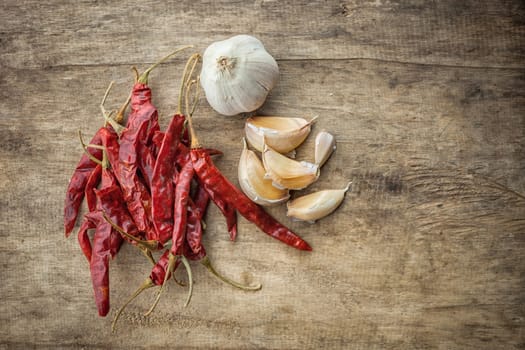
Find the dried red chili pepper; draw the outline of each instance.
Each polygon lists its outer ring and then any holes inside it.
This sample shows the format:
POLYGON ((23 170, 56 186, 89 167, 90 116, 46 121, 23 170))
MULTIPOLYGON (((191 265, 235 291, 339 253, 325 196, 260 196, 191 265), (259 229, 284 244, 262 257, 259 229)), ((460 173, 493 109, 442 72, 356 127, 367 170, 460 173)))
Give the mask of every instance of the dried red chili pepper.
MULTIPOLYGON (((85 189, 85 196, 88 209, 89 212, 94 212, 97 208, 97 200, 95 192, 101 178, 102 168, 102 164, 97 164, 97 165, 91 174, 86 184, 85 189)), ((77 236, 80 248, 87 259, 90 263, 92 252, 92 248, 90 239, 87 231, 96 227, 88 220, 84 219, 79 229, 77 236)))
POLYGON ((198 216, 199 220, 203 219, 206 213, 210 200, 210 198, 208 192, 201 186, 197 184, 194 195, 193 200, 193 201, 195 205, 195 209, 198 216))
POLYGON ((264 232, 274 238, 278 239, 286 244, 301 250, 311 250, 311 247, 304 240, 273 218, 259 206, 253 202, 222 175, 218 168, 216 168, 207 152, 200 146, 193 127, 191 112, 187 117, 187 123, 191 139, 191 159, 195 173, 201 185, 205 188, 212 199, 216 198, 220 198, 226 203, 232 206, 248 220, 254 223, 264 232))
POLYGON ((102 165, 98 163, 88 179, 85 189, 85 197, 88 209, 90 212, 96 210, 96 205, 97 201, 96 196, 94 191, 97 187, 100 181, 102 172, 102 165))
POLYGON ((291 246, 301 250, 311 250, 311 246, 294 233, 283 225, 278 222, 261 208, 247 197, 225 178, 215 166, 208 154, 200 148, 192 148, 191 153, 192 161, 195 172, 204 188, 207 190, 211 197, 218 196, 231 205, 235 207, 237 211, 247 219, 257 225, 262 231, 275 238, 291 246))
POLYGON ((85 218, 84 219, 82 223, 78 232, 78 240, 81 250, 89 263, 91 261, 92 253, 92 247, 90 239, 87 232, 90 229, 95 228, 96 225, 95 225, 89 220, 85 218))
MULTIPOLYGON (((94 203, 92 193, 90 189, 96 187, 97 180, 100 170, 98 159, 102 158, 102 150, 99 148, 89 148, 82 156, 69 183, 66 193, 64 208, 64 224, 66 237, 69 236, 75 224, 84 195, 88 194, 88 207, 91 209, 94 203), (96 173, 92 174, 95 169, 96 173)), ((91 145, 102 145, 102 139, 101 134, 111 127, 105 125, 97 131, 90 142, 91 145)), ((103 105, 114 82, 111 82, 106 91, 101 103, 101 107, 103 110, 103 105)), ((118 124, 116 121, 113 125, 118 128, 118 124)), ((111 121, 105 114, 106 119, 111 121)))
MULTIPOLYGON (((87 182, 97 165, 87 154, 83 154, 71 178, 66 192, 66 196, 64 206, 64 220, 65 236, 68 237, 73 229, 79 212, 80 206, 84 197, 87 182)), ((95 134, 89 144, 99 145, 101 144, 100 131, 106 128, 100 128, 95 134)), ((102 151, 98 149, 90 149, 89 153, 95 158, 101 159, 102 155, 102 151)))
POLYGON ((174 185, 172 178, 176 172, 175 165, 175 161, 180 137, 185 119, 182 115, 176 113, 173 117, 165 133, 159 152, 153 173, 151 189, 152 205, 152 216, 157 240, 164 243, 172 236, 173 228, 173 201, 174 185))
POLYGON ((175 189, 174 209, 174 213, 173 217, 174 219, 172 237, 172 245, 170 250, 173 255, 181 255, 185 236, 187 219, 187 212, 191 181, 194 173, 189 154, 188 153, 186 161, 177 177, 177 185, 175 189))
MULTIPOLYGON (((144 233, 147 239, 155 234, 152 227, 150 231, 142 232, 139 230, 132 218, 124 201, 122 192, 119 185, 103 191, 99 191, 99 197, 104 199, 101 203, 101 209, 103 210, 105 218, 113 227, 118 232, 129 242, 138 246, 151 261, 151 250, 155 250, 160 248, 159 244, 143 243, 144 233)), ((110 131, 102 132, 102 141, 110 166, 113 171, 118 170, 119 160, 119 145, 116 133, 110 131)), ((118 181, 117 173, 116 177, 118 181)))
POLYGON ((190 199, 188 203, 188 213, 186 229, 185 240, 183 247, 183 253, 188 259, 193 260, 199 260, 206 256, 206 252, 202 243, 202 237, 203 229, 201 220, 203 211, 190 199))
POLYGON ((109 250, 112 228, 109 224, 98 219, 96 225, 96 229, 93 240, 93 251, 90 263, 90 269, 96 305, 100 316, 106 316, 109 311, 110 305, 109 282, 109 263, 110 255, 109 250))
POLYGON ((120 175, 119 179, 126 203, 131 214, 140 231, 148 231, 151 224, 150 220, 151 216, 151 196, 145 185, 141 182, 136 170, 140 168, 147 181, 151 180, 151 176, 154 168, 153 157, 148 156, 147 148, 150 125, 151 121, 158 118, 157 110, 151 102, 151 91, 147 84, 149 73, 161 63, 176 53, 188 47, 183 47, 170 54, 148 68, 138 79, 133 87, 131 99, 131 111, 127 122, 126 129, 121 133, 119 157, 120 161, 119 170, 120 175))
POLYGON ((123 241, 120 231, 114 229, 113 225, 120 225, 121 229, 127 232, 126 238, 131 238, 136 239, 140 234, 136 226, 129 215, 123 201, 121 191, 116 178, 109 166, 109 157, 116 163, 116 155, 118 151, 117 135, 109 129, 101 133, 102 143, 107 147, 103 153, 101 184, 100 189, 95 190, 97 201, 97 210, 86 215, 86 217, 96 229, 93 241, 93 248, 90 263, 91 276, 95 295, 95 301, 100 315, 105 316, 109 310, 109 259, 116 255, 123 241))
MULTIPOLYGON (((182 76, 181 89, 177 111, 170 122, 163 138, 153 173, 151 184, 152 210, 152 219, 157 234, 157 238, 161 243, 165 243, 170 237, 174 237, 174 230, 177 230, 179 237, 177 242, 178 246, 176 249, 180 249, 183 238, 186 212, 185 204, 181 202, 178 203, 179 207, 173 207, 176 202, 178 192, 180 196, 180 184, 176 185, 179 176, 182 176, 182 170, 180 175, 175 167, 175 163, 178 158, 182 157, 178 164, 184 169, 184 164, 179 164, 189 162, 189 154, 181 142, 185 121, 185 117, 181 114, 182 100, 185 85, 188 78, 194 70, 199 56, 198 55, 191 56, 186 65, 182 76), (173 197, 174 188, 176 188, 175 193, 175 201, 173 197), (174 224, 180 225, 174 229, 174 224), (175 182, 170 180, 175 177, 175 182)), ((185 184, 189 193, 189 183, 187 180, 185 184)), ((186 171, 192 171, 191 164, 186 171)), ((191 182, 191 173, 189 182, 191 182)))
MULTIPOLYGON (((95 298, 95 302, 100 316, 105 316, 109 311, 109 259, 116 255, 122 243, 122 238, 119 233, 113 231, 112 227, 102 218, 103 204, 106 200, 103 194, 107 191, 112 191, 119 188, 116 179, 110 170, 106 152, 103 152, 102 169, 100 189, 94 189, 97 198, 96 210, 88 213, 85 217, 90 223, 83 227, 81 232, 85 232, 86 227, 96 227, 90 259, 90 269, 95 298)), ((82 233, 82 237, 81 246, 86 243, 87 233, 82 233)), ((90 145, 91 148, 103 148, 102 146, 90 145)), ((87 147, 83 144, 84 148, 87 147)))
POLYGON ((122 243, 122 239, 119 234, 114 232, 112 228, 102 217, 101 210, 86 214, 86 219, 91 221, 92 225, 96 227, 95 233, 93 239, 93 244, 92 255, 90 261, 90 269, 96 305, 100 316, 106 316, 109 311, 110 304, 109 297, 109 260, 116 255, 122 243))
POLYGON ((165 134, 161 131, 157 131, 159 132, 155 132, 152 138, 152 147, 153 155, 157 158, 160 151, 165 134))

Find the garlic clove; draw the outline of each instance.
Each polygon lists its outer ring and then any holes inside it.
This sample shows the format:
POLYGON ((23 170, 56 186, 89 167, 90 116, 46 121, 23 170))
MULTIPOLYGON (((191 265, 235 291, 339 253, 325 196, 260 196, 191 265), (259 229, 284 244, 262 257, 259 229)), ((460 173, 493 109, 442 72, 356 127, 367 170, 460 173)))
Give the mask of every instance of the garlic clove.
POLYGON ((350 182, 345 189, 333 190, 324 190, 312 193, 295 199, 287 203, 287 216, 298 220, 312 222, 312 223, 332 213, 342 202, 346 193, 350 186, 350 182))
POLYGON ((248 142, 257 150, 262 152, 265 143, 278 152, 283 154, 292 151, 300 145, 307 137, 311 130, 311 126, 315 121, 317 117, 312 118, 312 120, 308 121, 302 118, 291 118, 271 116, 257 116, 246 119, 245 127, 245 132, 248 142))
POLYGON ((265 179, 265 170, 261 162, 255 153, 247 148, 246 140, 243 138, 244 147, 239 161, 238 172, 239 184, 244 193, 254 202, 260 205, 265 206, 275 205, 283 202, 289 199, 289 192, 285 189, 279 189, 273 186, 271 180, 265 179))
POLYGON ((303 161, 297 161, 286 157, 265 144, 262 154, 263 164, 266 171, 266 178, 270 178, 275 186, 278 188, 284 188, 296 190, 302 189, 306 187, 317 180, 319 176, 319 167, 315 164, 303 161))
POLYGON ((336 148, 335 137, 331 134, 323 130, 317 134, 315 141, 315 163, 321 168, 331 155, 336 148))
POLYGON ((265 49, 262 43, 257 39, 248 35, 238 35, 231 38, 211 44, 204 52, 200 81, 208 101, 212 108, 221 114, 230 116, 245 112, 250 112, 255 110, 263 104, 270 90, 277 84, 279 77, 279 69, 276 61, 265 49))

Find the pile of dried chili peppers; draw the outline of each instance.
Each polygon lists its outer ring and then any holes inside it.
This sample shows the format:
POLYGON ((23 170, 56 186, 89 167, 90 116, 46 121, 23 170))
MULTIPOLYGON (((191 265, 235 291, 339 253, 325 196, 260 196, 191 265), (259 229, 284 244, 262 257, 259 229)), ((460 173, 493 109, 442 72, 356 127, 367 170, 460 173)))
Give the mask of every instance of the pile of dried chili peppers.
POLYGON ((189 95, 192 90, 198 91, 198 82, 191 78, 200 59, 200 54, 191 55, 183 72, 178 109, 164 132, 160 130, 157 110, 152 103, 152 93, 147 81, 150 71, 174 54, 188 47, 183 47, 154 64, 140 75, 135 68, 136 77, 130 96, 117 112, 107 113, 103 105, 112 86, 106 92, 101 104, 104 124, 86 145, 79 134, 85 152, 82 156, 68 185, 64 210, 64 224, 66 238, 70 235, 75 226, 82 202, 86 199, 88 213, 83 216, 78 233, 78 243, 89 263, 96 305, 100 316, 106 316, 109 311, 109 260, 115 257, 123 243, 127 242, 141 249, 153 266, 150 275, 117 312, 113 323, 113 327, 125 306, 146 288, 161 286, 155 301, 148 314, 153 311, 167 282, 181 263, 186 267, 189 290, 187 304, 191 298, 192 280, 190 265, 188 260, 199 261, 224 282, 245 290, 259 290, 261 285, 244 286, 218 274, 207 257, 202 241, 205 214, 210 200, 216 205, 225 217, 230 236, 233 241, 237 233, 237 212, 258 226, 262 231, 286 244, 301 250, 311 250, 310 246, 297 235, 274 219, 227 180, 213 163, 211 156, 222 154, 218 150, 201 147, 195 134, 191 119, 198 97, 194 98, 190 109, 189 95), (164 251, 156 262, 151 251, 164 251), (124 115, 131 102, 131 107, 124 126, 124 115), (181 113, 184 105, 185 114, 181 113))

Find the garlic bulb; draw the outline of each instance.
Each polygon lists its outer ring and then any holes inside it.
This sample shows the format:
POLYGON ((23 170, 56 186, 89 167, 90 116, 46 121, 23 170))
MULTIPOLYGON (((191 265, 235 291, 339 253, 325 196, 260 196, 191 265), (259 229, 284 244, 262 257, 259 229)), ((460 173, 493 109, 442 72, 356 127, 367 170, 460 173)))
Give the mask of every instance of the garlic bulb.
POLYGON ((226 40, 216 42, 210 45, 204 52, 200 81, 208 101, 212 108, 221 114, 229 116, 241 113, 254 111, 263 104, 270 90, 276 85, 279 75, 279 71, 276 61, 265 49, 262 43, 254 37, 246 35, 238 35, 226 40))
POLYGON ((319 176, 319 169, 317 165, 303 161, 299 162, 289 158, 277 152, 265 144, 262 155, 264 167, 266 170, 266 177, 271 178, 273 185, 279 188, 298 190, 306 187, 317 180, 319 176))
POLYGON ((320 167, 325 163, 336 148, 335 139, 333 135, 323 130, 317 134, 315 141, 315 163, 320 167))
POLYGON ((295 199, 287 203, 287 216, 294 218, 294 219, 307 221, 312 223, 316 220, 323 218, 331 213, 342 203, 344 196, 350 185, 349 183, 346 188, 337 190, 324 190, 312 193, 295 199))
POLYGON ((253 201, 258 204, 265 206, 274 205, 288 200, 289 196, 288 190, 284 189, 279 189, 272 185, 272 181, 268 179, 265 179, 265 170, 257 155, 252 151, 248 149, 245 139, 243 139, 244 147, 240 159, 238 169, 238 177, 240 186, 244 193, 253 201))
POLYGON ((303 142, 311 131, 311 126, 317 117, 309 121, 302 118, 290 118, 270 116, 257 116, 246 119, 245 127, 245 132, 248 142, 257 150, 262 152, 265 143, 279 153, 287 153, 293 150, 303 142))

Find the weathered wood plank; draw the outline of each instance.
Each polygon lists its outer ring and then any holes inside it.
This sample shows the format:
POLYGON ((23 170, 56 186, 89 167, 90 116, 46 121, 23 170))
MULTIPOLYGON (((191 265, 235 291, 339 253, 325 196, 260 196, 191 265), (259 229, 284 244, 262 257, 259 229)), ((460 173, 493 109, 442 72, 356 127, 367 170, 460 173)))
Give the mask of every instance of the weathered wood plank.
POLYGON ((9 0, 0 4, 0 60, 3 65, 16 68, 73 65, 135 64, 149 62, 183 44, 195 44, 198 49, 203 49, 212 42, 241 33, 251 34, 260 38, 277 59, 345 59, 358 58, 431 64, 466 66, 525 67, 525 9, 522 2, 509 0, 493 1, 444 1, 432 2, 416 0, 404 1, 257 1, 249 3, 238 1, 191 2, 142 0, 121 2, 84 0, 75 2, 74 6, 68 1, 27 1, 9 0))
MULTIPOLYGON (((61 223, 63 192, 80 151, 76 137, 78 127, 92 134, 100 124, 98 103, 110 79, 118 81, 107 106, 117 106, 126 96, 131 77, 127 66, 72 66, 41 69, 4 68, 0 84, 0 191, 1 277, 0 342, 8 348, 127 348, 131 347, 232 348, 437 348, 521 348, 525 342, 523 298, 525 243, 525 202, 519 194, 525 193, 524 169, 525 119, 525 71, 518 69, 461 68, 356 60, 300 61, 281 61, 281 82, 260 112, 290 116, 321 115, 314 131, 326 129, 336 134, 338 149, 310 190, 341 186, 353 180, 353 187, 342 207, 332 216, 313 225, 288 221, 281 206, 269 211, 305 237, 315 249, 311 254, 299 253, 267 237, 242 219, 236 244, 228 241, 223 220, 215 208, 208 213, 205 243, 219 270, 246 282, 260 281, 264 286, 259 293, 245 293, 216 282, 202 267, 195 265, 195 294, 189 308, 182 308, 186 290, 171 284, 154 315, 143 317, 155 293, 147 291, 126 312, 116 335, 110 335, 109 320, 96 317, 87 267, 74 238, 64 240, 61 223)), ((203 142, 224 149, 225 155, 216 163, 234 182, 243 118, 217 116, 203 101, 194 119, 203 142)), ((148 275, 149 264, 130 247, 125 247, 111 266, 112 306, 116 307, 148 275)), ((162 66, 150 77, 164 126, 175 107, 181 61, 162 66)), ((302 160, 311 157, 313 136, 297 152, 302 160)))

